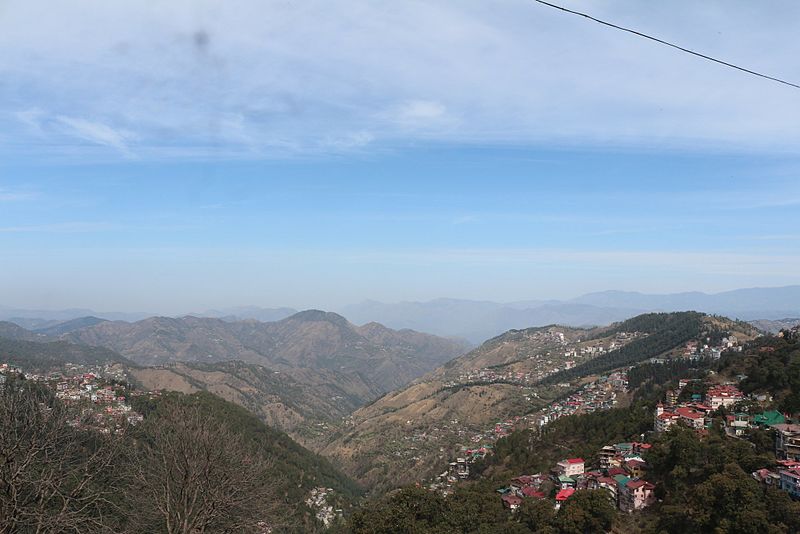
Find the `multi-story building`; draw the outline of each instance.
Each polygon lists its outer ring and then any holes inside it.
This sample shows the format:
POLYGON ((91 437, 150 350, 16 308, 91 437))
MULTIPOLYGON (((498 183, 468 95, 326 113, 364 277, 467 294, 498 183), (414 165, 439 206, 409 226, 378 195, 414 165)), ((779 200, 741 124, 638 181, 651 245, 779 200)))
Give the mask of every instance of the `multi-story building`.
POLYGON ((743 395, 736 386, 730 385, 722 385, 709 388, 706 394, 706 403, 710 406, 712 410, 715 410, 722 406, 727 407, 725 408, 732 406, 743 399, 743 395))
POLYGON ((585 470, 585 461, 581 458, 569 458, 561 461, 557 463, 557 470, 560 476, 572 477, 578 475, 583 474, 585 470))
POLYGON ((655 502, 655 487, 652 483, 639 479, 628 480, 623 484, 619 484, 618 498, 620 511, 630 512, 644 508, 651 505, 655 502))
POLYGON ((772 426, 776 431, 776 454, 779 458, 800 461, 800 425, 796 424, 777 424, 772 426))
POLYGON ((781 489, 789 493, 794 498, 800 498, 800 468, 794 468, 790 469, 782 470, 779 472, 780 476, 780 485, 781 489))

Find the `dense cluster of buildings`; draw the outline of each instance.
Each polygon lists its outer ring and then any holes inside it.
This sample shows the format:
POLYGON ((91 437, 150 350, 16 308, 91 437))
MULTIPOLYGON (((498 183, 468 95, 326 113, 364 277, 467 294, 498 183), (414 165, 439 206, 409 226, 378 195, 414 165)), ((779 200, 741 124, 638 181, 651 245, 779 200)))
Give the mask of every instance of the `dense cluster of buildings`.
POLYGON ((733 438, 740 438, 754 428, 769 429, 774 434, 777 463, 775 467, 760 469, 752 473, 753 478, 762 483, 784 490, 796 499, 800 499, 800 424, 787 423, 787 416, 775 410, 767 410, 757 414, 735 411, 737 404, 744 400, 757 401, 764 400, 758 395, 745 396, 734 384, 711 385, 704 395, 693 394, 690 401, 678 402, 684 387, 693 380, 684 379, 679 382, 678 390, 669 390, 666 395, 666 403, 659 402, 655 411, 654 428, 655 432, 664 432, 674 425, 679 423, 703 433, 711 426, 714 416, 721 407, 732 413, 727 413, 723 419, 724 428, 727 435, 733 438))
MULTIPOLYGON (((694 394, 687 400, 683 402, 678 402, 684 389, 690 382, 698 381, 693 379, 681 379, 677 390, 668 390, 665 397, 665 403, 659 402, 656 407, 654 418, 654 430, 662 433, 678 422, 701 432, 710 426, 712 421, 712 414, 720 408, 731 409, 745 398, 741 391, 733 384, 714 385, 708 388, 705 395, 694 394)), ((741 422, 735 419, 730 421, 735 426, 741 426, 741 422)))
POLYGON ((628 387, 627 368, 607 375, 586 384, 577 391, 563 399, 554 402, 533 416, 533 426, 541 427, 564 416, 589 413, 599 410, 610 409, 617 404, 619 395, 626 392, 628 387))
MULTIPOLYGON (((145 393, 132 390, 126 386, 117 384, 117 374, 108 375, 109 366, 85 366, 68 364, 64 371, 45 374, 24 373, 25 379, 38 383, 54 391, 56 396, 66 405, 72 408, 73 419, 68 423, 77 428, 92 429, 105 433, 117 433, 122 431, 126 425, 135 425, 143 420, 143 416, 133 410, 128 401, 128 397, 138 395, 158 395, 158 392, 145 393)), ((4 384, 8 376, 23 375, 22 369, 7 363, 0 363, 0 384, 4 384)))
POLYGON ((557 463, 548 474, 521 475, 512 479, 508 485, 498 490, 503 504, 512 511, 517 510, 526 499, 551 499, 556 510, 578 490, 594 490, 605 491, 609 499, 622 511, 631 512, 645 508, 655 502, 655 486, 642 478, 647 469, 647 465, 641 455, 649 449, 650 445, 646 443, 619 443, 606 446, 599 452, 596 469, 587 470, 585 461, 581 458, 567 458, 557 463))

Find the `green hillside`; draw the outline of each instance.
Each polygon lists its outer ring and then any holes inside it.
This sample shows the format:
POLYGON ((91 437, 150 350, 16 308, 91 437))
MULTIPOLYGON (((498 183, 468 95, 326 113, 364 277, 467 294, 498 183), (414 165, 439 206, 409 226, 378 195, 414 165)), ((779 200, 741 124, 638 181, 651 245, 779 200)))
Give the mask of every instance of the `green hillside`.
POLYGON ((136 367, 134 363, 114 351, 104 348, 73 344, 65 341, 39 342, 12 339, 0 337, 0 362, 5 362, 19 366, 28 371, 45 371, 60 368, 67 363, 82 365, 112 364, 117 363, 127 366, 136 367))

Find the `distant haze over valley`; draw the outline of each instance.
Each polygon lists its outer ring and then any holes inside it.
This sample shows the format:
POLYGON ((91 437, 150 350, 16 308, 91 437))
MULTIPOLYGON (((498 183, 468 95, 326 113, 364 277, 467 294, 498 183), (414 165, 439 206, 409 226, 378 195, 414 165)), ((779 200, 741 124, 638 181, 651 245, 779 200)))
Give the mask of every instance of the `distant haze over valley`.
MULTIPOLYGON (((668 294, 649 294, 627 291, 606 291, 590 293, 568 300, 528 300, 504 303, 472 300, 443 298, 421 302, 384 303, 370 300, 333 309, 356 325, 377 322, 394 329, 406 328, 452 338, 460 338, 476 344, 508 330, 553 324, 572 326, 604 325, 629 318, 645 312, 694 310, 733 317, 744 320, 782 320, 800 317, 800 285, 768 288, 747 288, 718 293, 688 292, 668 294)), ((115 321, 138 321, 158 314, 142 312, 99 312, 87 309, 41 310, 14 309, 0 306, 0 320, 10 321, 26 328, 52 334, 48 329, 68 320, 91 317, 115 321)), ((227 308, 211 309, 185 314, 200 317, 218 318, 227 321, 252 320, 271 322, 282 320, 298 312, 294 307, 276 307, 241 306, 227 308)))

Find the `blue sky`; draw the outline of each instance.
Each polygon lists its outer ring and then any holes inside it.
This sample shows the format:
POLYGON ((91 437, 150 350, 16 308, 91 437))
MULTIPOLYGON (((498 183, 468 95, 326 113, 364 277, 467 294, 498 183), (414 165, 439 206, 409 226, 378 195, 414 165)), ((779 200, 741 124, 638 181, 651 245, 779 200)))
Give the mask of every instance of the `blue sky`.
MULTIPOLYGON (((330 308, 368 298, 391 301, 454 297, 502 300, 573 297, 588 291, 616 288, 654 292, 800 284, 800 92, 719 67, 527 2, 445 2, 371 3, 203 2, 139 3, 10 1, 0 11, 0 305, 49 308, 72 307, 176 313, 243 304, 330 308)), ((766 14, 745 2, 669 2, 659 6, 603 1, 584 8, 600 16, 796 81, 800 78, 793 24, 800 7, 788 2, 766 14)))

